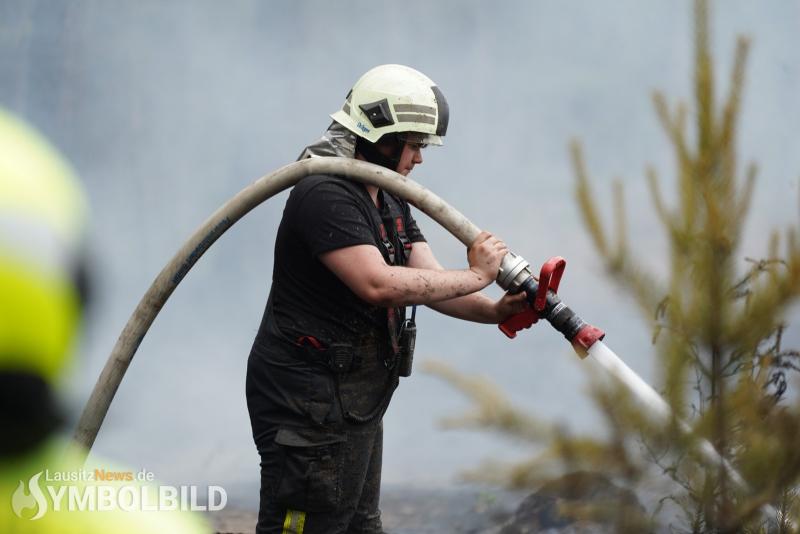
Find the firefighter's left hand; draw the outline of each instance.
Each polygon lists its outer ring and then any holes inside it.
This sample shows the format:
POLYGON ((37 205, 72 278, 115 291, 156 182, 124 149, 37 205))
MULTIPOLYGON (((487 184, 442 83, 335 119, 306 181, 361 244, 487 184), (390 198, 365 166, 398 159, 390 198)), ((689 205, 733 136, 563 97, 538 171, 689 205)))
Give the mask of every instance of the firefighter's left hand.
POLYGON ((526 295, 524 291, 516 294, 507 293, 499 300, 494 303, 495 318, 498 325, 503 322, 511 316, 522 312, 529 306, 526 301, 526 295))

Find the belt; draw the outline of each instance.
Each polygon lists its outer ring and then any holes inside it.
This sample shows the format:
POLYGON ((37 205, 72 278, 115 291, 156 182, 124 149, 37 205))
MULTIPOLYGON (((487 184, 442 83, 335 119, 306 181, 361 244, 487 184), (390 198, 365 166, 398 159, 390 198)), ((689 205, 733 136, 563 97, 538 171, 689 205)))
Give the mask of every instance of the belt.
POLYGON ((378 355, 382 352, 389 352, 387 341, 381 342, 374 337, 364 338, 357 343, 349 343, 333 342, 326 347, 318 340, 312 336, 300 336, 292 345, 296 353, 301 359, 325 365, 334 373, 344 373, 358 368, 361 364, 362 354, 373 354, 378 355))

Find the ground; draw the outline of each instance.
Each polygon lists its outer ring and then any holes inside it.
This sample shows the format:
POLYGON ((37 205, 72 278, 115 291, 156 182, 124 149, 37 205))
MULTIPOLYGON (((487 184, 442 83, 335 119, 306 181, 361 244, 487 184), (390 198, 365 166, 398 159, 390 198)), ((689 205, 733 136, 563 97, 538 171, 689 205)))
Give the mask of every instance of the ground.
MULTIPOLYGON (((465 534, 492 534, 498 532, 501 524, 510 518, 519 503, 526 494, 472 487, 467 488, 431 489, 397 488, 383 488, 381 507, 385 530, 391 534, 440 534, 444 533, 465 534)), ((208 514, 217 533, 253 533, 256 520, 256 511, 228 507, 222 511, 208 514)))

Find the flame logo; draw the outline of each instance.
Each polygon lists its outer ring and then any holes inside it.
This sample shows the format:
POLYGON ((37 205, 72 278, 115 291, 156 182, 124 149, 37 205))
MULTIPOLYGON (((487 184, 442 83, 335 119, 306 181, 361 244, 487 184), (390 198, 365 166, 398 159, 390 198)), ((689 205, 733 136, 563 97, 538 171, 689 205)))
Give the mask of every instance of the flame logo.
POLYGON ((36 507, 36 514, 29 520, 37 520, 44 516, 47 510, 47 502, 38 482, 43 472, 39 472, 31 477, 28 483, 29 492, 25 492, 24 482, 20 479, 19 484, 12 497, 12 507, 13 511, 18 518, 23 518, 22 511, 36 507))

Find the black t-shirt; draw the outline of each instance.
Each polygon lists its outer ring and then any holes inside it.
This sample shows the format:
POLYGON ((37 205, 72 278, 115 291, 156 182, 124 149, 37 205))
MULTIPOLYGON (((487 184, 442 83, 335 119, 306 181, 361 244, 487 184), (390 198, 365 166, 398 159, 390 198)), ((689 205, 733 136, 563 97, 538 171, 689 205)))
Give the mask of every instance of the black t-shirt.
MULTIPOLYGON (((376 246, 388 258, 376 227, 380 220, 380 213, 363 185, 330 176, 318 175, 304 178, 293 189, 287 201, 276 239, 272 291, 273 319, 284 339, 295 340, 302 336, 313 336, 327 345, 333 342, 355 342, 368 336, 385 333, 387 329, 386 310, 362 301, 334 274, 319 261, 320 254, 336 249, 363 244, 376 246)), ((389 209, 403 217, 407 237, 411 243, 425 240, 412 216, 407 202, 384 192, 379 192, 379 200, 384 210, 389 209)), ((269 320, 264 320, 259 329, 255 344, 266 341, 269 320)))

